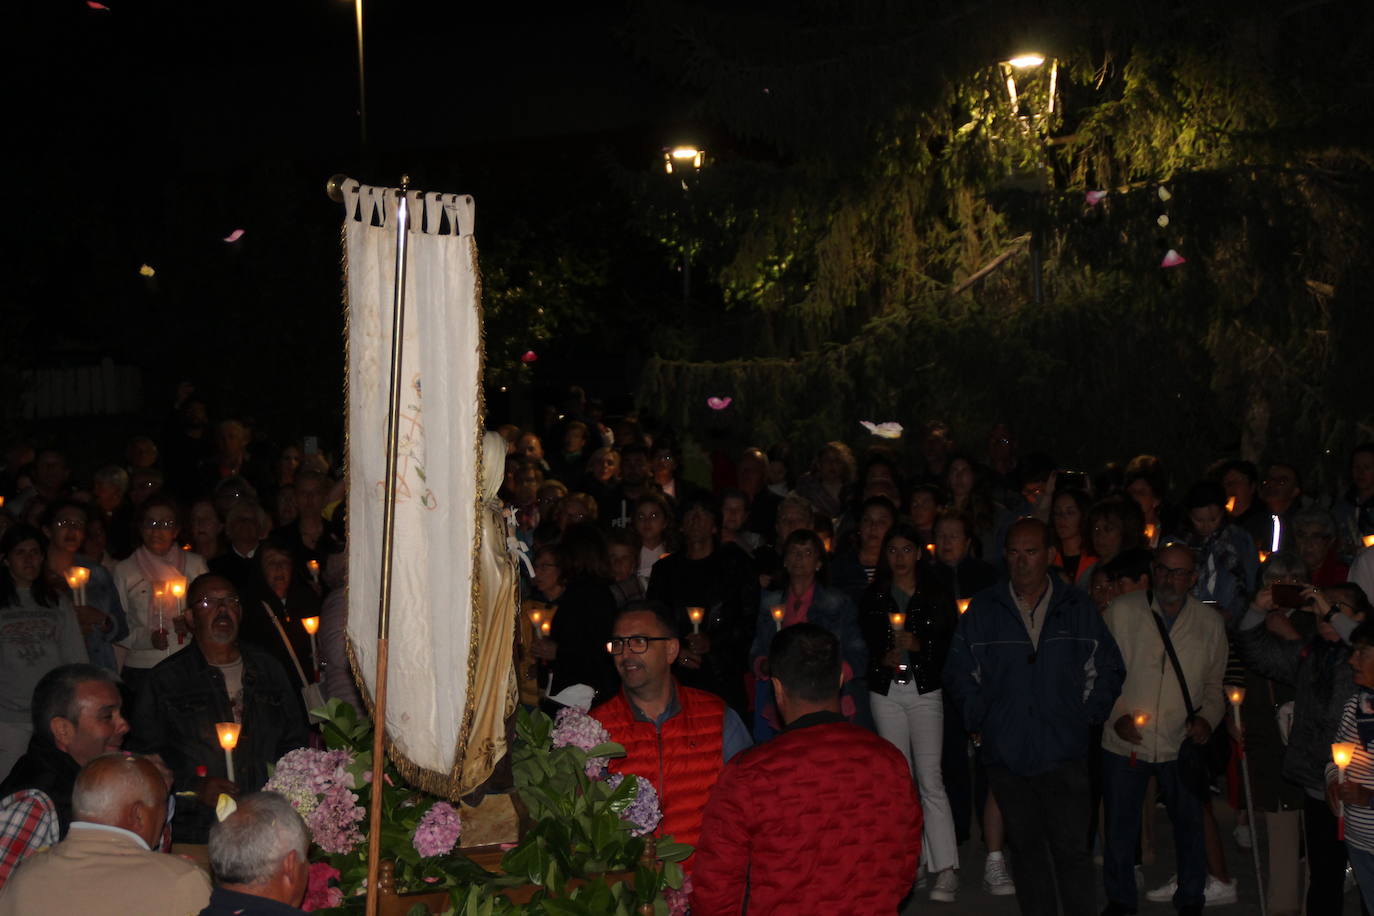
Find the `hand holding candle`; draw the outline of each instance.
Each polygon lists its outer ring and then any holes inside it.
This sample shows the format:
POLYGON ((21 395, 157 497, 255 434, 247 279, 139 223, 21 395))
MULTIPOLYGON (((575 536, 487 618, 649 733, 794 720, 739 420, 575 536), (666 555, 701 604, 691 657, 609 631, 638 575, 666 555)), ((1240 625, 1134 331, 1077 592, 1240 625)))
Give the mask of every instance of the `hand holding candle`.
POLYGON ((693 634, 700 634, 700 625, 704 619, 705 609, 701 607, 688 607, 687 612, 688 616, 693 628, 693 634))
MULTIPOLYGON (((1331 745, 1332 760, 1337 765, 1339 785, 1343 786, 1345 781, 1345 771, 1352 760, 1355 749, 1355 744, 1348 742, 1338 742, 1331 745)), ((1345 837, 1344 810, 1344 803, 1338 796, 1337 807, 1338 829, 1338 841, 1344 841, 1345 837)))
POLYGON ((219 742, 225 753, 227 778, 231 782, 236 782, 232 756, 240 735, 241 724, 236 722, 217 722, 215 726, 219 742))

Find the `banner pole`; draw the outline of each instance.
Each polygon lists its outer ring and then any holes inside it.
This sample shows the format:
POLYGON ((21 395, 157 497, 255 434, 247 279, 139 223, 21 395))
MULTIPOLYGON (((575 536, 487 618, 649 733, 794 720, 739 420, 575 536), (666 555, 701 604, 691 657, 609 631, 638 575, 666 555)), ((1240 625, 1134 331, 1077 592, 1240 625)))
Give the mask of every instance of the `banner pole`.
POLYGON ((372 789, 370 799, 368 839, 366 916, 377 916, 379 901, 378 875, 380 860, 382 800, 385 783, 385 723, 387 688, 388 643, 396 508, 399 423, 403 385, 402 365, 409 213, 407 196, 409 177, 403 174, 397 204, 395 275, 390 363, 390 405, 387 422, 386 487, 383 505, 382 545, 376 667, 373 695, 372 789))

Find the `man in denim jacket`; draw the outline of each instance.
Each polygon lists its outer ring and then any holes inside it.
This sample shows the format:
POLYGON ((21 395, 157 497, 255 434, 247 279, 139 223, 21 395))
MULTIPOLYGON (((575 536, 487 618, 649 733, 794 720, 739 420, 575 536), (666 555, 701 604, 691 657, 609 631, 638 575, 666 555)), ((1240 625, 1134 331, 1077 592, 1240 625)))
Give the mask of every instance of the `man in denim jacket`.
POLYGON ((303 702, 281 665, 265 650, 238 640, 241 606, 236 588, 224 577, 206 573, 195 580, 188 589, 186 618, 193 637, 190 645, 153 667, 135 701, 129 748, 159 754, 174 774, 176 792, 194 792, 195 798, 180 797, 172 832, 176 842, 204 843, 215 820, 214 807, 220 793, 235 796, 260 789, 268 779, 268 767, 288 751, 307 745, 308 725, 303 702), (233 753, 234 781, 228 778, 225 753, 217 741, 216 722, 238 722, 242 731, 233 753))

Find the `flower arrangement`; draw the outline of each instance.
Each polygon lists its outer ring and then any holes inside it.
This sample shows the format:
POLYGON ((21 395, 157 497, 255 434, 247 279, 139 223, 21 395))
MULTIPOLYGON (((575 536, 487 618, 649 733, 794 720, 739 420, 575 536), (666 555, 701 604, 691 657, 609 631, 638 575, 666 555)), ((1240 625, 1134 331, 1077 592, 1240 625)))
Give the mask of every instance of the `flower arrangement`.
POLYGON ((608 772, 609 759, 625 754, 598 722, 581 710, 564 709, 554 721, 538 711, 519 711, 512 761, 517 793, 533 821, 517 845, 502 856, 500 876, 489 873, 462 855, 458 845, 462 826, 457 808, 449 803, 405 786, 389 765, 376 780, 371 760, 371 723, 358 718, 352 707, 332 699, 326 708, 313 711, 321 721, 328 749, 299 749, 278 760, 266 788, 286 796, 307 823, 312 839, 312 861, 304 910, 343 913, 361 911, 366 889, 366 813, 372 791, 382 791, 381 857, 395 862, 396 887, 402 891, 448 889, 456 912, 472 916, 634 914, 647 904, 657 916, 683 916, 691 890, 678 863, 691 853, 691 847, 660 838, 650 853, 663 866, 648 868, 641 862, 661 817, 657 793, 646 779, 608 772), (501 891, 531 884, 539 886, 530 902, 517 906, 501 891))

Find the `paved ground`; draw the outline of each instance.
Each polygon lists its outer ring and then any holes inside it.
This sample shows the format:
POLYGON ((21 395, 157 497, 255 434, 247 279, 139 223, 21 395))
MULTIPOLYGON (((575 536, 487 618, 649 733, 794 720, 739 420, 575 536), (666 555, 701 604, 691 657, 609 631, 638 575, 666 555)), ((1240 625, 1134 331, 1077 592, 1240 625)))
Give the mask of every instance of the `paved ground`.
MULTIPOLYGON (((927 891, 917 891, 902 911, 902 916, 914 914, 948 916, 978 915, 983 916, 1014 916, 1019 913, 1015 897, 994 897, 983 891, 981 885, 985 853, 977 836, 960 847, 961 886, 957 901, 953 904, 935 903, 928 900, 927 891)), ((1228 866, 1238 882, 1239 902, 1231 905, 1208 907, 1206 911, 1210 916, 1239 916, 1259 913, 1252 855, 1248 850, 1241 850, 1231 839, 1235 815, 1223 802, 1219 801, 1214 805, 1222 835, 1225 839, 1228 866)), ((1155 810, 1155 843, 1158 857, 1155 864, 1144 867, 1146 889, 1151 889, 1163 884, 1174 873, 1172 835, 1167 816, 1162 807, 1155 810)), ((1308 916, 1359 916, 1358 890, 1347 893, 1343 914, 1308 914, 1308 916)), ((1148 903, 1141 898, 1140 916, 1165 916, 1173 912, 1172 905, 1148 903)), ((1096 874, 1096 889, 1099 907, 1106 906, 1099 867, 1096 874)))

